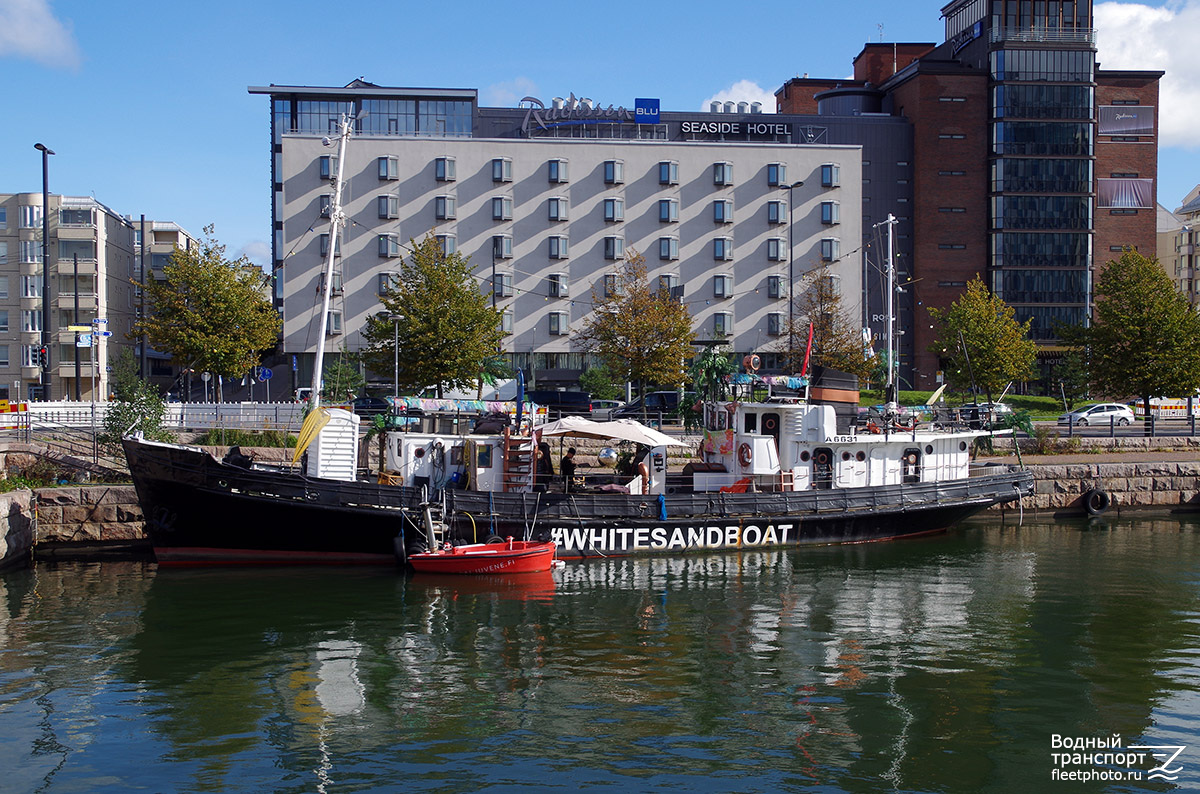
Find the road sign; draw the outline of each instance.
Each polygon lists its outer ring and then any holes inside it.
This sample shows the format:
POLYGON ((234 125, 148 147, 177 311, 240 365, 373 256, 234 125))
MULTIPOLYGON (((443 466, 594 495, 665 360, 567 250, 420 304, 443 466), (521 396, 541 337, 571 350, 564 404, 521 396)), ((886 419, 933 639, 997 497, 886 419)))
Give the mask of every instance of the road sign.
POLYGON ((112 332, 108 331, 100 331, 98 336, 105 337, 109 337, 113 335, 112 332))
POLYGON ((201 373, 201 380, 206 383, 210 381, 212 376, 210 372, 205 371, 201 373))
POLYGON ((76 347, 92 347, 92 334, 84 334, 79 336, 76 343, 76 347))
POLYGON ((272 376, 272 369, 265 367, 260 367, 259 379, 264 381, 269 380, 272 376))
POLYGON ((92 331, 92 326, 88 325, 72 325, 68 326, 68 330, 73 332, 84 333, 92 331))
POLYGON ((93 325, 103 325, 108 323, 108 320, 105 318, 97 318, 92 320, 93 325))

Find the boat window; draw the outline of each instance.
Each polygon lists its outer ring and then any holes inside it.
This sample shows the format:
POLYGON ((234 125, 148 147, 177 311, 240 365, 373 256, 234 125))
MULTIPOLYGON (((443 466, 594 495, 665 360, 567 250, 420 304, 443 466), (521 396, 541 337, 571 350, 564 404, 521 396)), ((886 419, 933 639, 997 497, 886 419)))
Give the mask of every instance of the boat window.
POLYGON ((857 452, 855 457, 858 462, 864 462, 866 457, 864 452, 860 450, 857 452))
POLYGON ((492 468, 492 457, 493 445, 489 444, 482 444, 478 446, 477 459, 477 465, 481 468, 492 468))
POLYGON ((810 454, 807 450, 800 452, 800 460, 803 462, 807 462, 810 458, 810 454))
POLYGON ((851 458, 851 454, 847 451, 843 451, 842 456, 842 461, 846 462, 850 460, 851 458))
POLYGON ((926 445, 925 450, 926 454, 931 454, 935 451, 932 445, 926 445))
POLYGON ((758 417, 756 413, 748 412, 745 415, 744 428, 743 433, 756 433, 758 424, 757 421, 758 417))

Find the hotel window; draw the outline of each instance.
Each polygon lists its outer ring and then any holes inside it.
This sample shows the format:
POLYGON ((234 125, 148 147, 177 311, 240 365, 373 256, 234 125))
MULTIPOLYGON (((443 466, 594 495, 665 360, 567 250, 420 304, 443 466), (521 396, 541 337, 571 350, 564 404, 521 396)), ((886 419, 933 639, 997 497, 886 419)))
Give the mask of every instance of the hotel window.
POLYGON ((40 241, 28 240, 19 240, 20 259, 21 263, 37 263, 41 261, 42 257, 42 246, 40 241))
POLYGON ((733 319, 731 314, 727 312, 717 312, 713 317, 713 337, 726 337, 732 333, 733 325, 733 319))
POLYGON ((0 241, 0 265, 4 265, 8 264, 8 241, 0 241))
MULTIPOLYGON (((25 275, 21 277, 22 293, 22 298, 40 298, 42 295, 42 285, 40 276, 34 275, 25 275)), ((73 293, 75 289, 71 288, 62 291, 73 293)), ((64 285, 68 282, 64 281, 64 285)))
POLYGON ((836 164, 823 164, 820 169, 821 177, 821 185, 824 187, 838 187, 840 184, 840 166, 836 164))
POLYGON ((494 277, 493 286, 493 292, 496 297, 506 298, 513 296, 513 275, 509 273, 496 273, 494 277))
POLYGON ((659 183, 663 185, 675 185, 679 184, 679 164, 675 161, 662 161, 658 163, 659 173, 659 183))
MULTIPOLYGON (((341 272, 337 270, 335 270, 332 275, 332 284, 331 295, 340 295, 344 293, 344 287, 343 278, 341 272)), ((325 273, 322 271, 321 278, 322 290, 325 283, 325 273)))
POLYGON ((323 180, 331 180, 336 178, 338 157, 329 155, 324 155, 319 157, 319 177, 323 180))
POLYGON ((713 254, 715 260, 732 260, 733 256, 733 242, 731 238, 725 237, 716 237, 713 242, 713 254))
POLYGON ((783 322, 783 314, 773 312, 767 314, 767 334, 773 336, 778 336, 782 334, 783 322))
POLYGON ((550 259, 568 259, 569 249, 568 237, 556 235, 548 238, 549 252, 550 259))
POLYGON ((660 275, 658 278, 658 292, 673 293, 679 286, 679 279, 677 275, 660 275))
POLYGON ((604 297, 609 298, 618 296, 620 293, 619 280, 617 274, 605 274, 603 282, 604 286, 604 297))
POLYGON ((9 332, 9 314, 8 310, 0 310, 0 332, 9 332))
POLYGON ((548 199, 548 216, 550 221, 564 221, 568 220, 568 199, 564 197, 553 197, 548 199))
POLYGON ((607 222, 618 222, 624 220, 624 200, 620 198, 608 198, 603 200, 603 206, 604 220, 607 222))
POLYGON ((378 253, 380 257, 391 258, 401 257, 401 252, 400 243, 398 235, 394 234, 382 234, 378 236, 378 253))
POLYGON ((548 276, 548 297, 561 298, 569 297, 568 279, 568 275, 564 273, 553 273, 548 276))
POLYGON ((452 234, 439 234, 435 236, 440 245, 442 254, 448 256, 457 253, 457 242, 456 235, 452 234))
POLYGON ((733 164, 730 162, 716 162, 713 167, 713 180, 715 185, 722 186, 731 186, 733 183, 733 164))
POLYGON ((456 180, 456 159, 453 157, 440 157, 435 159, 435 177, 437 181, 448 182, 456 180))
POLYGON ((659 211, 659 216, 660 222, 667 223, 671 223, 678 222, 679 216, 679 199, 662 199, 658 201, 659 211))
POLYGON ((4 207, 0 207, 0 230, 7 229, 7 208, 4 207))
POLYGON ((779 299, 784 297, 783 290, 783 280, 781 275, 769 275, 767 278, 767 297, 770 299, 779 299))
POLYGON ((23 367, 36 367, 40 366, 38 355, 39 346, 24 345, 22 350, 23 354, 23 367))
POLYGON ((512 240, 511 235, 495 235, 492 239, 492 244, 493 258, 500 258, 507 259, 513 257, 512 240))
POLYGON ((621 160, 608 160, 603 163, 604 182, 607 184, 620 184, 624 183, 624 162, 621 160))
POLYGON ((767 258, 771 261, 783 261, 786 257, 786 245, 783 238, 768 238, 767 243, 767 258))
MULTIPOLYGON (((329 233, 322 233, 319 238, 320 242, 319 247, 321 257, 327 257, 329 252, 329 233)), ((340 237, 339 235, 334 253, 335 257, 341 257, 340 242, 340 237)))
POLYGON ((448 195, 435 196, 435 218, 441 220, 451 220, 456 219, 457 214, 456 197, 448 195))
POLYGON ((342 315, 341 311, 330 311, 327 316, 327 335, 340 335, 343 331, 342 315))
POLYGON ((513 332, 513 312, 510 310, 505 310, 501 315, 501 330, 504 335, 511 335, 513 332))
POLYGON ((732 275, 724 274, 714 275, 713 284, 713 294, 715 298, 727 298, 732 297, 733 291, 733 279, 732 275))
POLYGON ((22 330, 25 332, 40 332, 42 329, 41 316, 41 310, 22 310, 22 330))
POLYGON ((775 187, 787 185, 786 169, 787 167, 785 163, 769 163, 767 166, 767 177, 768 185, 775 187))
POLYGON ((39 205, 23 205, 19 207, 19 228, 25 229, 38 228, 41 226, 42 218, 42 207, 39 205))
POLYGON ((821 203, 821 224, 834 225, 840 223, 840 203, 833 201, 825 201, 821 203))
POLYGON ((511 182, 513 178, 512 162, 511 158, 504 157, 492 159, 492 176, 493 182, 511 182))
POLYGON ((840 241, 836 238, 823 238, 820 242, 820 251, 822 261, 830 262, 840 258, 840 241))
POLYGON ((604 238, 604 257, 608 260, 619 260, 623 258, 624 254, 624 238, 619 236, 610 236, 604 238))
POLYGON ((395 219, 399 217, 399 203, 398 196, 388 195, 378 196, 378 214, 380 219, 395 219))
POLYGON ((6 367, 10 365, 9 347, 6 343, 5 345, 0 345, 0 366, 6 367))
POLYGON ((679 257, 679 240, 675 237, 663 237, 659 239, 659 258, 664 261, 677 260, 679 257))
POLYGON ((568 315, 564 312, 551 312, 549 315, 549 332, 551 336, 566 335, 569 333, 569 320, 568 315))
POLYGON ((714 222, 724 224, 733 223, 733 204, 732 200, 726 199, 721 199, 713 201, 713 216, 714 222))
POLYGON ((392 290, 394 286, 399 281, 398 274, 385 272, 377 274, 377 294, 381 296, 388 295, 392 290))
POLYGON ((783 224, 787 223, 787 207, 786 202, 779 200, 773 200, 767 202, 767 220, 769 224, 783 224))
POLYGON ((379 179, 384 180, 399 180, 398 165, 398 157, 394 156, 384 156, 378 158, 379 179))
POLYGON ((513 198, 504 196, 492 197, 492 214, 493 220, 511 220, 513 215, 513 198))
POLYGON ((552 159, 548 161, 548 179, 550 183, 565 183, 569 181, 568 168, 568 161, 564 159, 552 159))

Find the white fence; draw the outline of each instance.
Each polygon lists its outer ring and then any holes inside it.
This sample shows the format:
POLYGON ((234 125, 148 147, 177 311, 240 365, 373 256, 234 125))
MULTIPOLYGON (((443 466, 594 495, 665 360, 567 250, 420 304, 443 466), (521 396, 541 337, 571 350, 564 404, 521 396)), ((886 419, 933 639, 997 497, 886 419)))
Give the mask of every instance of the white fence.
MULTIPOLYGON (((294 402, 267 403, 244 402, 240 403, 168 403, 164 421, 165 428, 178 430, 219 428, 262 429, 299 429, 302 421, 302 405, 294 402)), ((53 401, 28 403, 27 422, 31 430, 67 427, 90 430, 101 426, 110 404, 106 402, 53 401)), ((25 427, 25 418, 17 420, 25 427)), ((22 412, 10 416, 23 417, 22 412)))

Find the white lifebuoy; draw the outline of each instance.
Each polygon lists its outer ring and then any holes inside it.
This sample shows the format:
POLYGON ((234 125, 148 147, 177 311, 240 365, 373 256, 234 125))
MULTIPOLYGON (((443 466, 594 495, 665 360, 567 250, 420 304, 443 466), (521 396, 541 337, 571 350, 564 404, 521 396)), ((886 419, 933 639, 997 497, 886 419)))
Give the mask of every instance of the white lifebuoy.
POLYGON ((743 468, 749 468, 753 459, 753 451, 749 443, 742 442, 738 449, 738 461, 743 468))

